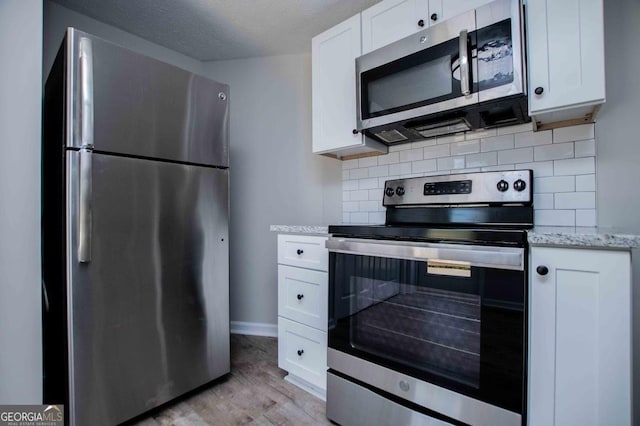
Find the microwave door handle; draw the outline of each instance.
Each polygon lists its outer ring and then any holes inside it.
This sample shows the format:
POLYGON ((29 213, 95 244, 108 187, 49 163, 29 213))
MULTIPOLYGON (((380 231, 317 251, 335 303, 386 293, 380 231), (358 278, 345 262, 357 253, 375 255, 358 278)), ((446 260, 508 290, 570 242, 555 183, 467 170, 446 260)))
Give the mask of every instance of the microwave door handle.
POLYGON ((470 72, 469 59, 468 38, 468 34, 467 30, 460 31, 459 44, 459 53, 460 73, 460 77, 461 91, 462 95, 467 96, 471 94, 470 87, 470 72))

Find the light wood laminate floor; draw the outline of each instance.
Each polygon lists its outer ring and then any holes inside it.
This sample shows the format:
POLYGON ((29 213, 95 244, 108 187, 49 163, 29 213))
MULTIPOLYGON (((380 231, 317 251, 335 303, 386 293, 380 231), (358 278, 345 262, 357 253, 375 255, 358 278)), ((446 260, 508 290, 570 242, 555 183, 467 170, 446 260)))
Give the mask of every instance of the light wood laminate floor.
POLYGON ((325 402, 283 380, 286 372, 277 367, 277 338, 237 335, 231 335, 231 373, 221 380, 215 382, 196 393, 169 404, 146 417, 139 418, 130 425, 143 426, 174 425, 178 426, 209 425, 331 425, 325 416, 325 402))

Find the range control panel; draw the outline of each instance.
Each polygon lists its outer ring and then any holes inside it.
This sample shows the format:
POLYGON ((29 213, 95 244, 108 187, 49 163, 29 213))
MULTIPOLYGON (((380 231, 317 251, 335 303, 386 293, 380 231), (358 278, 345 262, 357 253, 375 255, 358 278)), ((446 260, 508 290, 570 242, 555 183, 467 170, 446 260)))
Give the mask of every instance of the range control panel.
POLYGON ((445 175, 391 180, 385 182, 383 206, 420 205, 483 204, 531 204, 533 191, 532 190, 533 174, 531 170, 517 170, 513 171, 487 172, 445 175))

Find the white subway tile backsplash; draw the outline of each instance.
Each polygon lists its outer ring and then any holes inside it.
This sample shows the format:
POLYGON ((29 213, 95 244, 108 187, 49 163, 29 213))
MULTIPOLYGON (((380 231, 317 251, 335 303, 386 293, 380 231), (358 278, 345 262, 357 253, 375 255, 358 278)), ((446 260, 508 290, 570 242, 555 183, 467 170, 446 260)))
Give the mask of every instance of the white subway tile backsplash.
POLYGON ((437 170, 446 170, 465 169, 465 156, 457 156, 455 157, 449 157, 441 158, 437 159, 437 170))
POLYGON ((596 150, 593 125, 584 125, 537 132, 532 131, 532 123, 522 125, 448 135, 390 147, 388 155, 343 161, 343 223, 384 223, 385 215, 382 200, 385 181, 394 179, 460 173, 522 169, 532 169, 534 177, 533 183, 535 216, 534 221, 536 226, 568 227, 579 226, 588 228, 596 225, 596 175, 595 162, 596 150))
POLYGON ((587 227, 593 227, 597 226, 596 217, 596 209, 586 209, 584 210, 576 210, 576 226, 587 227))
POLYGON ((552 143, 552 133, 551 129, 546 131, 541 131, 535 132, 531 131, 522 133, 515 134, 515 148, 534 146, 545 145, 552 143))
POLYGON ((405 151, 400 151, 400 162, 405 162, 421 160, 423 159, 423 150, 424 149, 421 148, 417 149, 412 149, 405 151))
POLYGON ((369 222, 367 223, 374 224, 384 224, 385 222, 385 212, 370 212, 369 215, 369 222))
POLYGON ((508 165, 490 166, 481 168, 481 171, 485 172, 498 171, 504 171, 515 170, 515 167, 516 168, 514 164, 510 164, 508 165))
POLYGON ((368 176, 368 168, 359 168, 357 169, 350 169, 349 172, 349 178, 352 179, 358 179, 367 178, 368 176))
POLYGON ((514 148, 514 135, 510 134, 511 135, 504 135, 481 139, 481 151, 484 152, 512 149, 514 148))
POLYGON ((382 204, 378 201, 360 201, 359 206, 359 210, 362 212, 367 212, 376 211, 378 210, 378 206, 382 204))
POLYGON ((346 160, 342 162, 342 166, 343 170, 358 168, 358 159, 353 159, 351 160, 346 160))
POLYGON ((359 190, 357 191, 350 191, 350 200, 348 201, 359 201, 368 200, 369 198, 369 191, 367 190, 359 190))
POLYGON ((568 192, 575 192, 575 177, 573 176, 544 177, 540 178, 535 178, 534 174, 534 193, 545 193, 568 192))
POLYGON ((550 209, 548 210, 554 209, 554 194, 550 193, 545 193, 541 194, 534 194, 534 201, 533 201, 535 209, 550 209))
POLYGON ((390 165, 389 167, 389 171, 390 175, 402 175, 411 173, 411 163, 409 162, 402 162, 402 163, 390 165))
POLYGON ((412 165, 412 173, 418 173, 431 172, 437 170, 437 163, 435 159, 429 159, 427 160, 415 161, 411 163, 412 165))
POLYGON ((371 167, 367 170, 369 170, 368 176, 371 177, 375 177, 388 176, 389 174, 389 166, 387 165, 382 165, 384 166, 379 166, 371 167))
POLYGON ((345 180, 347 181, 343 181, 343 191, 348 191, 357 190, 358 188, 358 181, 356 180, 345 180))
POLYGON ((556 209, 595 209, 595 192, 573 192, 571 193, 556 193, 554 196, 554 205, 556 209))
POLYGON ((436 145, 436 138, 434 137, 432 138, 427 139, 420 141, 411 143, 411 148, 413 149, 417 149, 436 145))
POLYGON ((380 165, 384 165, 395 164, 399 163, 399 153, 397 152, 390 152, 390 153, 383 155, 381 155, 378 159, 378 164, 380 165))
POLYGON ((544 162, 523 163, 518 165, 519 168, 524 169, 532 169, 534 177, 540 177, 553 176, 553 161, 548 161, 544 162))
POLYGON ((535 161, 543 161, 563 159, 574 158, 574 145, 571 141, 570 143, 555 144, 549 145, 538 146, 534 148, 534 157, 535 161))
POLYGON ((356 201, 350 201, 348 202, 343 202, 343 212, 355 212, 359 211, 359 203, 356 201))
POLYGON ((466 167, 481 167, 492 166, 497 165, 497 152, 486 152, 488 153, 470 154, 466 156, 466 167))
POLYGON ((595 139, 580 141, 575 142, 575 158, 582 157, 592 157, 596 155, 595 146, 595 139))
POLYGON ((575 210, 534 210, 534 224, 537 226, 566 226, 570 227, 575 226, 575 210))
POLYGON ((357 224, 365 224, 369 223, 369 213, 365 212, 352 212, 350 216, 350 223, 357 224))
POLYGON ((585 124, 583 125, 574 126, 568 127, 558 128, 553 130, 553 139, 554 143, 559 143, 563 142, 585 140, 590 139, 594 139, 594 124, 585 124))
POLYGON ((372 189, 367 191, 369 191, 368 199, 372 201, 377 201, 381 202, 383 198, 383 190, 381 189, 372 189))
POLYGON ((423 150, 423 159, 432 159, 446 157, 450 156, 450 144, 444 145, 438 145, 430 147, 425 147, 423 150))
POLYGON ((576 176, 576 191, 596 191, 596 185, 595 174, 590 174, 588 175, 582 175, 576 176))
POLYGON ((567 175, 595 174, 595 157, 585 157, 585 158, 561 160, 554 161, 554 175, 558 176, 567 175))
POLYGON ((523 163, 529 162, 533 161, 533 148, 529 147, 527 148, 523 148, 507 150, 499 151, 498 154, 498 164, 523 163))
POLYGON ((463 135, 465 135, 465 140, 469 140, 487 138, 493 137, 497 135, 497 131, 494 127, 494 129, 484 129, 473 131, 467 132, 463 135))
POLYGON ((471 140, 469 141, 464 141, 451 143, 450 147, 451 155, 460 155, 478 153, 480 152, 480 140, 471 140))
POLYGON ((379 187, 378 184, 378 178, 370 178, 366 179, 360 179, 358 182, 358 187, 360 190, 369 189, 374 189, 379 187))

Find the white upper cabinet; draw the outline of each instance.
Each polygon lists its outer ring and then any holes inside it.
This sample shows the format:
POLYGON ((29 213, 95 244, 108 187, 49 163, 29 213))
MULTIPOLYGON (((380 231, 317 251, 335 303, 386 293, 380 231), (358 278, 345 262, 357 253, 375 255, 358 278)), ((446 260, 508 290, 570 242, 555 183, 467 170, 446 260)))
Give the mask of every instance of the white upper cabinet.
POLYGON ((410 35, 424 28, 429 25, 429 0, 385 0, 369 8, 362 12, 362 53, 365 54, 410 35))
POLYGON ((429 26, 436 24, 459 14, 491 2, 493 0, 384 0, 362 12, 362 53, 365 54, 408 36, 429 26))
POLYGON ((544 124, 553 121, 576 119, 584 119, 591 121, 586 115, 592 112, 595 105, 605 102, 604 26, 603 21, 603 0, 565 0, 559 1, 537 0, 528 0, 526 9, 528 37, 529 79, 529 111, 531 116, 544 124))
POLYGON ((364 137, 356 131, 356 87, 355 60, 361 53, 361 34, 360 13, 317 36, 312 39, 312 106, 313 152, 333 154, 338 156, 358 154, 377 150, 386 153, 387 146, 364 137))

